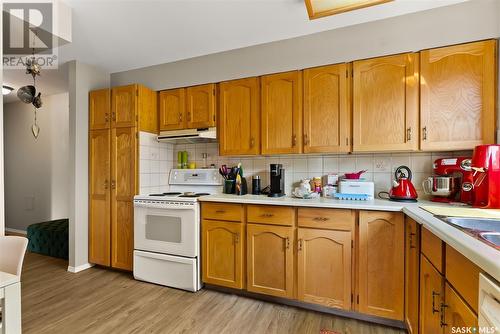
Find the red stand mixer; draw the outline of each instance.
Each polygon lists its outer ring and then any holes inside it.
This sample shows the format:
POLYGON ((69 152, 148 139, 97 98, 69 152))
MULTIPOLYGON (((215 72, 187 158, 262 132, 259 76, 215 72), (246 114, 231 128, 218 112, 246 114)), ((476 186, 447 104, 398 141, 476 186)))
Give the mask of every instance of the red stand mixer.
POLYGON ((429 177, 423 181, 423 189, 426 194, 434 195, 431 201, 444 203, 457 202, 461 202, 465 204, 472 204, 473 191, 473 172, 471 168, 471 158, 467 157, 457 157, 455 158, 443 158, 435 160, 433 167, 434 175, 429 177))
POLYGON ((473 199, 472 204, 474 207, 494 209, 500 208, 500 145, 481 145, 475 147, 473 154, 472 163, 471 167, 473 172, 473 199))

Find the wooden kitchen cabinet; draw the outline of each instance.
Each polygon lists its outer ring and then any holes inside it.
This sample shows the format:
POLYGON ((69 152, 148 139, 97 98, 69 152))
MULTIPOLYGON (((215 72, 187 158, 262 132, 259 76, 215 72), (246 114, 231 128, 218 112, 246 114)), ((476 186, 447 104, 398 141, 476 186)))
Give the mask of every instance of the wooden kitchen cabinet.
POLYGON ((303 301, 346 310, 351 310, 351 259, 352 239, 350 231, 343 231, 323 230, 304 228, 298 228, 297 257, 297 267, 298 299, 303 301))
POLYGON ((159 109, 160 131, 176 130, 185 129, 186 127, 186 107, 185 88, 181 88, 177 89, 167 90, 159 92, 159 109))
POLYGON ((101 90, 96 90, 89 93, 89 126, 90 130, 109 129, 111 121, 110 90, 108 89, 99 89, 101 90))
POLYGON ((349 64, 338 64, 306 69, 303 72, 304 85, 303 136, 303 143, 304 153, 317 153, 350 152, 350 125, 349 76, 349 64))
POLYGON ((445 333, 452 333, 452 328, 465 327, 478 327, 478 319, 476 315, 468 305, 464 301, 456 291, 452 288, 447 281, 445 284, 445 304, 443 307, 444 311, 445 333))
POLYGON ((496 40, 483 41, 425 50, 421 51, 421 80, 420 84, 421 96, 420 112, 421 116, 421 138, 420 145, 422 150, 430 151, 445 150, 459 150, 472 149, 478 145, 495 143, 495 106, 497 63, 497 44, 496 40))
POLYGON ((418 74, 419 62, 418 53, 407 53, 357 61, 353 62, 353 152, 395 151, 410 151, 418 149, 418 119, 419 97, 418 74))
POLYGON ((227 222, 203 219, 202 224, 202 264, 203 282, 238 289, 244 288, 243 274, 244 272, 244 239, 245 233, 244 224, 237 222, 227 222))
POLYGON ((407 217, 406 219, 405 234, 405 297, 405 321, 410 334, 415 334, 419 333, 418 328, 419 324, 418 320, 419 316, 419 292, 420 270, 420 231, 419 224, 412 219, 407 217))
POLYGON ((89 209, 89 262, 106 266, 110 266, 110 258, 111 244, 110 239, 111 231, 110 224, 111 197, 110 190, 111 182, 110 167, 111 163, 110 159, 111 139, 109 130, 104 129, 91 131, 89 141, 89 209))
POLYGON ((290 154, 302 152, 302 73, 299 71, 288 72, 261 76, 261 122, 262 126, 261 133, 261 154, 290 154))
POLYGON ((398 212, 359 211, 359 245, 358 292, 359 296, 358 311, 368 314, 403 321, 404 309, 404 215, 398 212))
POLYGON ((156 134, 158 130, 157 96, 156 92, 144 86, 136 84, 131 85, 115 87, 111 88, 111 125, 113 128, 134 127, 138 127, 140 131, 143 131, 156 134))
POLYGON ((215 127, 216 121, 216 112, 215 114, 216 107, 215 100, 216 88, 215 84, 211 83, 207 84, 189 87, 186 90, 186 106, 187 128, 192 129, 215 127))
POLYGON ((443 320, 442 315, 442 310, 441 306, 443 301, 443 277, 428 260, 426 257, 422 256, 420 262, 420 303, 419 308, 420 334, 433 334, 442 333, 441 321, 443 320))
POLYGON ((294 227, 247 224, 247 290, 252 292, 261 293, 278 297, 293 298, 294 294, 294 227))
POLYGON ((111 235, 112 239, 111 246, 111 263, 112 267, 128 270, 132 270, 133 236, 133 220, 134 216, 133 203, 133 198, 137 191, 137 157, 136 128, 118 128, 112 130, 111 161, 111 235))
POLYGON ((219 85, 219 114, 218 121, 219 155, 256 155, 260 153, 260 83, 258 77, 222 82, 219 85))

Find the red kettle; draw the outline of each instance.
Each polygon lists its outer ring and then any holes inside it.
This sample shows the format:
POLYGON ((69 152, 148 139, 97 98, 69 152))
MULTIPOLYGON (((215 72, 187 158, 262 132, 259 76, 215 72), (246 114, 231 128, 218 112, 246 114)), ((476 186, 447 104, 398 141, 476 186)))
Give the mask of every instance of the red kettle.
POLYGON ((414 186, 411 181, 412 177, 411 170, 406 166, 399 166, 395 172, 395 180, 393 181, 393 185, 389 192, 381 192, 389 195, 388 199, 392 201, 403 202, 417 202, 418 195, 414 186))

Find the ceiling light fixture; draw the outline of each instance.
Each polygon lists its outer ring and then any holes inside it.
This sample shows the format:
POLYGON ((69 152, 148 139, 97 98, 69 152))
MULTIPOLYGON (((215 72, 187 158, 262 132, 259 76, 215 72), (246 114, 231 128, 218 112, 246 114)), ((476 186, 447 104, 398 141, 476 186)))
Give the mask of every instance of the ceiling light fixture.
POLYGON ((311 20, 327 16, 333 15, 358 9, 370 6, 372 6, 392 1, 395 0, 305 0, 305 2, 309 16, 311 20))
POLYGON ((8 86, 3 85, 2 88, 2 95, 6 95, 10 94, 13 90, 13 88, 8 86))

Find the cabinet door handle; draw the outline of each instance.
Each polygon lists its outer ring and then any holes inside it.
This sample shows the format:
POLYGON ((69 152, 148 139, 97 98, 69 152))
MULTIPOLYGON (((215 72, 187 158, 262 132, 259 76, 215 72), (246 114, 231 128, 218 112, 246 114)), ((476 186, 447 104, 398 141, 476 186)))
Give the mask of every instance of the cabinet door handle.
POLYGON ((182 121, 182 113, 179 113, 179 123, 183 122, 182 121))
POLYGON ((309 143, 309 141, 307 133, 305 134, 304 135, 304 145, 308 145, 309 143))
POLYGON ((413 236, 417 235, 416 234, 412 232, 409 235, 409 248, 416 248, 415 244, 414 246, 413 243, 413 236))
POLYGON ((253 148, 255 144, 255 139, 252 137, 250 140, 250 147, 253 148))
POLYGON ((448 325, 445 321, 445 308, 449 306, 448 305, 444 303, 441 303, 440 308, 440 326, 442 327, 446 327, 448 325))
POLYGON ((111 189, 115 189, 116 188, 116 184, 115 180, 112 180, 111 183, 111 189))
POLYGON ((286 237, 285 242, 285 248, 288 249, 290 248, 290 241, 289 237, 286 237))
POLYGON ((116 113, 114 112, 112 112, 111 118, 113 119, 111 120, 115 122, 116 120, 116 113))
POLYGON ((105 113, 105 122, 108 123, 109 121, 109 113, 105 113))
POLYGON ((346 137, 346 146, 349 146, 349 139, 350 138, 346 137))
POLYGON ((292 147, 295 147, 296 145, 297 138, 296 135, 293 135, 292 138, 292 147))
POLYGON ((109 187, 109 182, 110 181, 106 180, 104 182, 104 189, 108 189, 109 187))
POLYGON ((425 125, 422 130, 422 134, 424 142, 426 139, 427 141, 427 128, 425 125))
POLYGON ((239 243, 239 233, 235 233, 237 234, 234 234, 234 242, 235 244, 239 243))
POLYGON ((299 239, 298 242, 298 251, 302 251, 302 247, 303 243, 302 239, 299 239))
POLYGON ((439 310, 441 309, 437 309, 436 306, 435 298, 436 296, 440 296, 440 293, 433 291, 432 292, 432 312, 433 314, 441 311, 439 310))
POLYGON ((189 111, 187 114, 187 121, 190 122, 191 120, 191 114, 189 111))
POLYGON ((407 141, 411 141, 412 128, 410 126, 407 130, 407 141))

